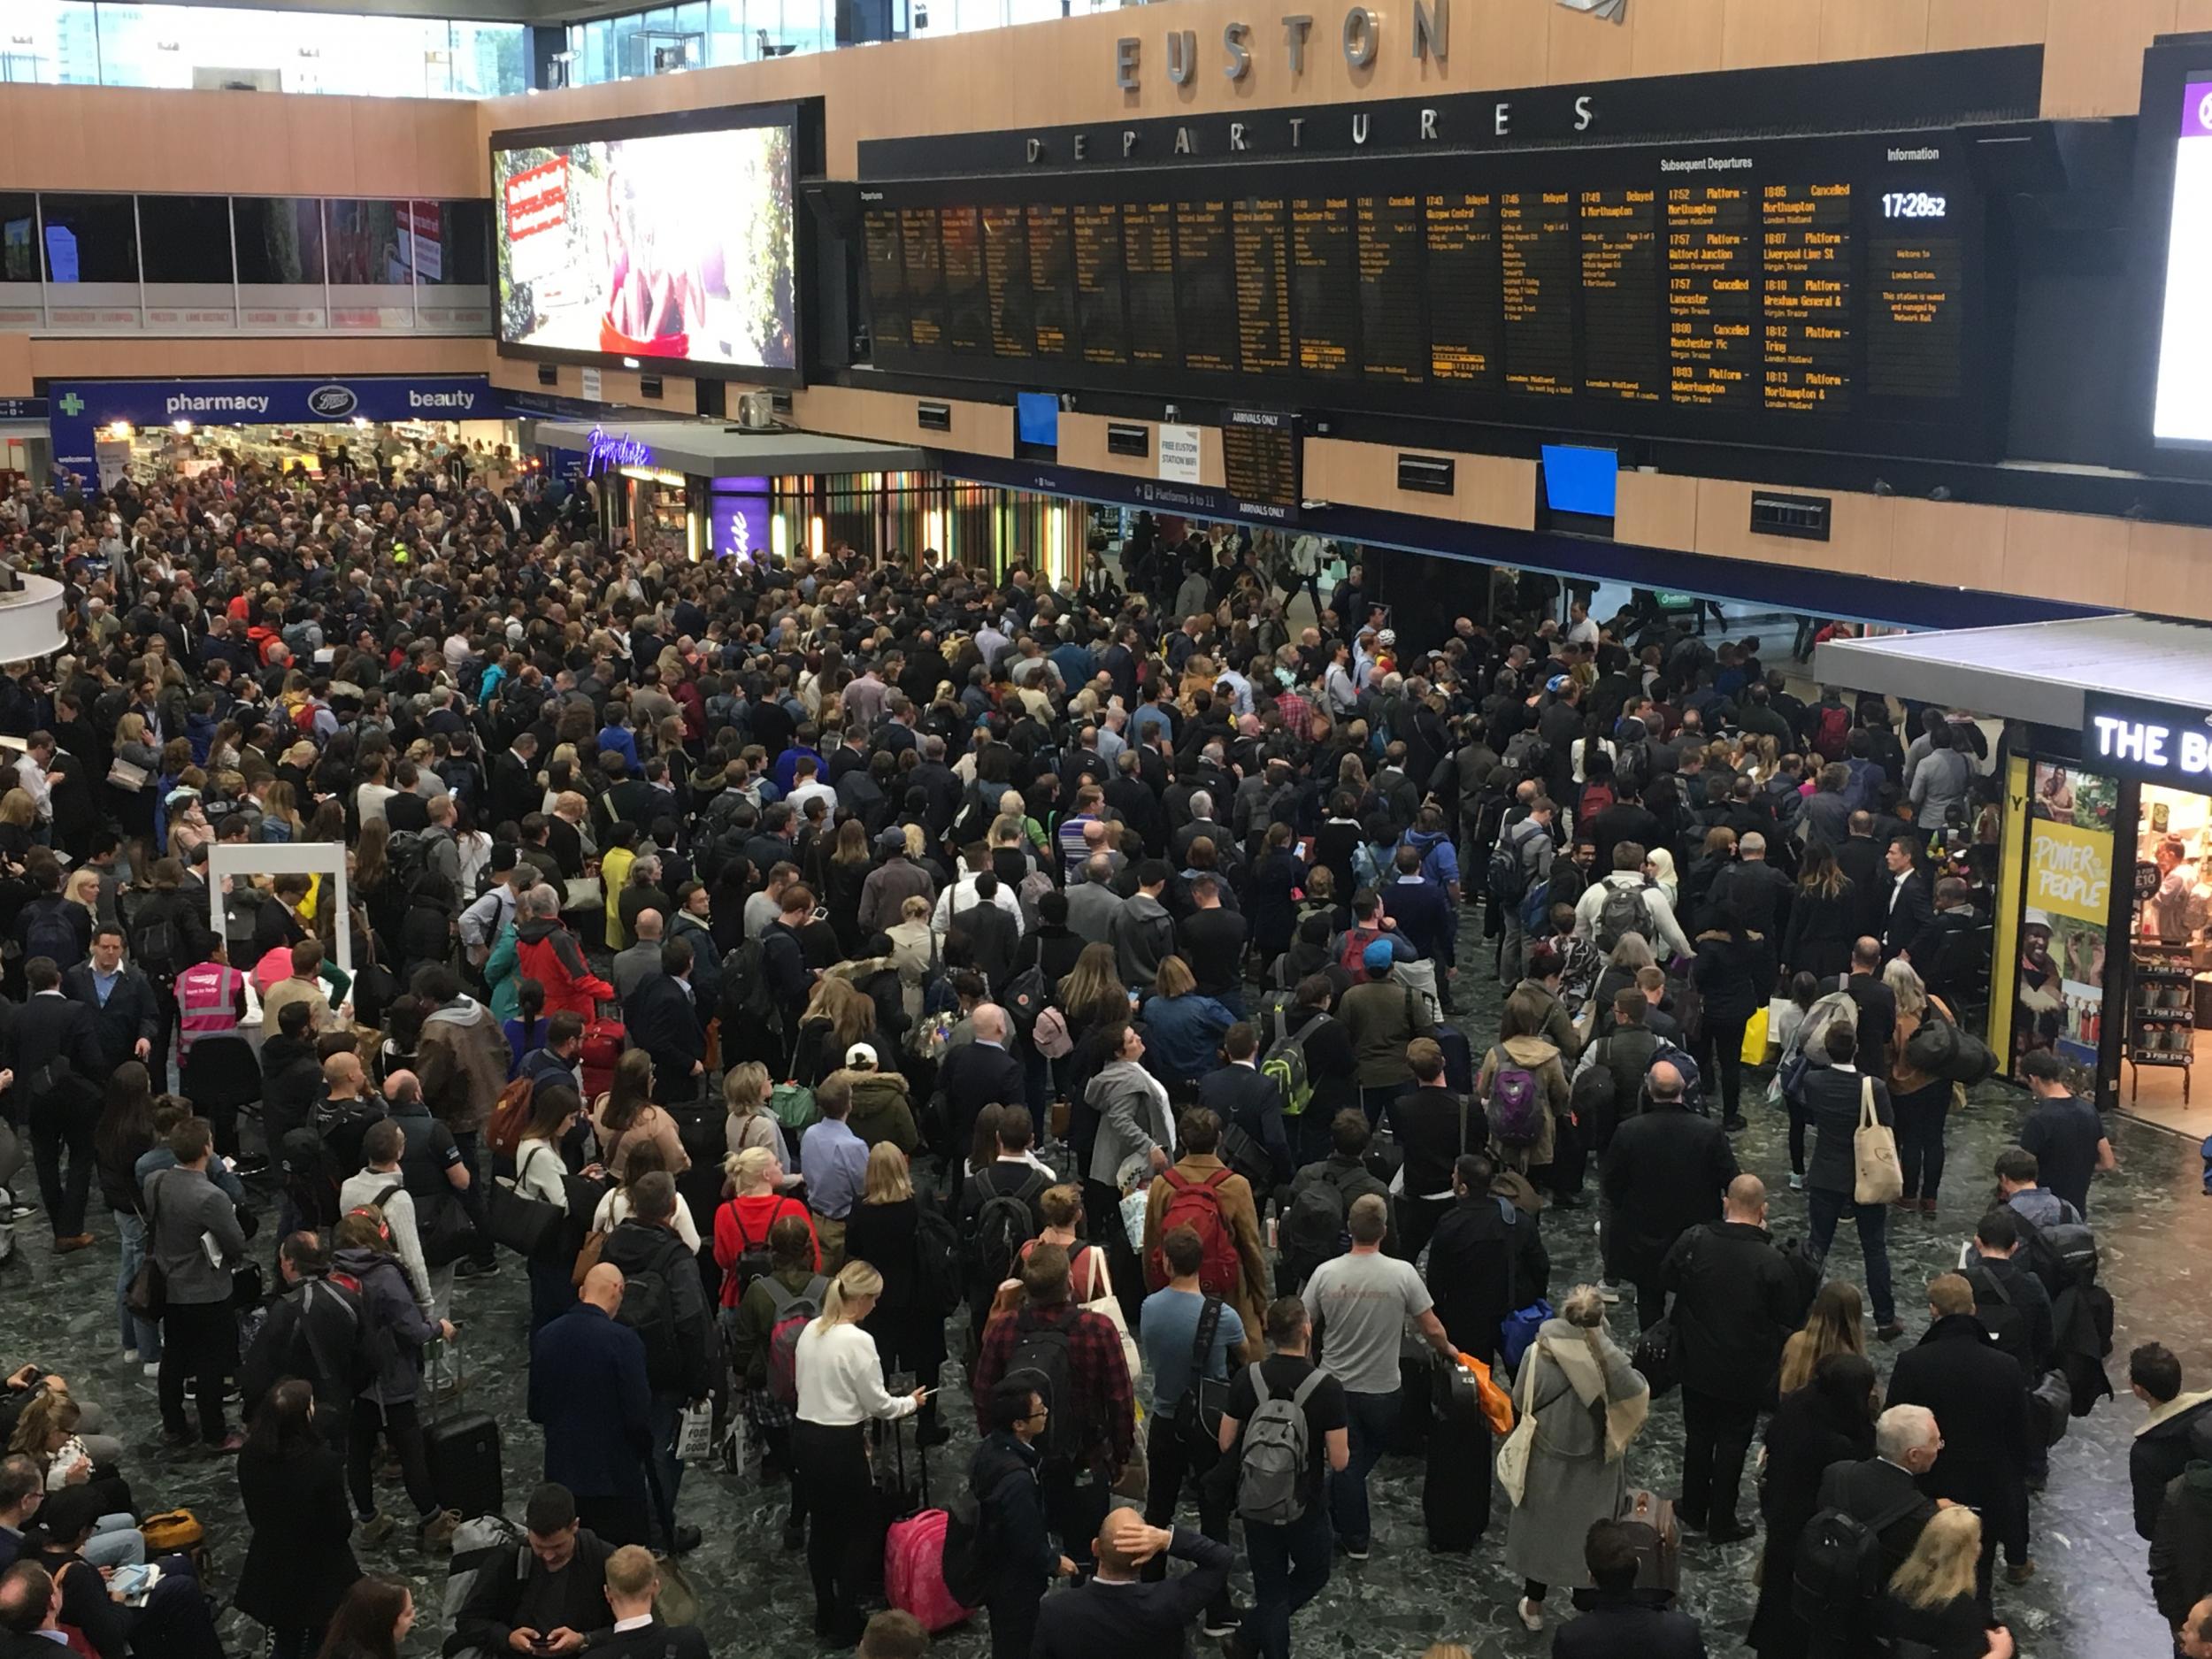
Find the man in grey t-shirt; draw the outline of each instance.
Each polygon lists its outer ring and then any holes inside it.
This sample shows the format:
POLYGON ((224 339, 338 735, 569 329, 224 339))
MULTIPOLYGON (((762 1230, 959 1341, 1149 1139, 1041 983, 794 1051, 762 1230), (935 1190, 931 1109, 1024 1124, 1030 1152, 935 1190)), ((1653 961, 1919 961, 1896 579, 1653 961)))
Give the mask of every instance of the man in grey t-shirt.
POLYGON ((1350 1432, 1350 1464, 1331 1481, 1332 1519, 1335 1532, 1354 1561, 1367 1559, 1371 1534, 1366 1484, 1394 1425, 1400 1386, 1399 1351, 1404 1325, 1411 1320, 1438 1354, 1453 1358, 1455 1351, 1414 1265, 1380 1253, 1388 1222, 1386 1201, 1371 1193, 1354 1201, 1348 1216, 1350 1253, 1323 1263, 1309 1279, 1302 1295, 1319 1348, 1321 1368, 1339 1380, 1345 1392, 1350 1432))

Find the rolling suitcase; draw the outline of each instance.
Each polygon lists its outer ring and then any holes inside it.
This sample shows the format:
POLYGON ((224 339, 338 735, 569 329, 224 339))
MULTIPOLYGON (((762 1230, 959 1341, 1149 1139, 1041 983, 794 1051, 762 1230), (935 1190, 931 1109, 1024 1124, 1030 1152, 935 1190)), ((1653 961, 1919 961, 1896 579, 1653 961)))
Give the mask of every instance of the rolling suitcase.
POLYGON ((457 1412, 424 1427, 425 1452, 436 1503, 441 1509, 452 1509, 465 1520, 500 1513, 503 1509, 503 1479, 499 1425, 495 1418, 482 1412, 457 1412))

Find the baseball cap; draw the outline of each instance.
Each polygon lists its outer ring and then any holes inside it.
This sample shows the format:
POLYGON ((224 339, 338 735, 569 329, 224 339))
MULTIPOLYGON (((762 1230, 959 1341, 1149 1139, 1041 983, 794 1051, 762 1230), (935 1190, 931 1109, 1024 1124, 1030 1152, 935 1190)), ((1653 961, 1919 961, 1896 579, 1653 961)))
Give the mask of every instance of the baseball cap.
POLYGON ((898 828, 887 828, 879 833, 875 844, 879 852, 903 852, 906 847, 906 838, 902 830, 898 828))
POLYGON ((1389 972, 1394 960, 1395 953, 1393 944, 1387 940, 1379 939, 1368 944, 1363 954, 1363 962, 1371 977, 1380 977, 1389 972))
POLYGON ((873 1069, 877 1064, 876 1049, 869 1042, 854 1042, 848 1049, 845 1056, 846 1067, 873 1069))

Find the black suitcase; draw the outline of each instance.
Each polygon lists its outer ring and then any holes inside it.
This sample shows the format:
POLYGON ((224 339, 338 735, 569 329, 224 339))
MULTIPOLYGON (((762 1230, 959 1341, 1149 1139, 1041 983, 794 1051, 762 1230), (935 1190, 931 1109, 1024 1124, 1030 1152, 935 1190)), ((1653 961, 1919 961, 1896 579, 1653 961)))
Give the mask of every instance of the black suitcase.
POLYGON ((1489 1523, 1492 1496, 1492 1432, 1486 1421, 1458 1421, 1440 1416, 1431 1425, 1426 1447, 1422 1502, 1428 1546, 1433 1551, 1460 1553, 1471 1551, 1482 1537, 1489 1523))
POLYGON ((492 1416, 480 1412, 459 1412, 426 1425, 423 1431, 429 1476, 439 1508, 456 1511, 464 1520, 503 1512, 503 1479, 499 1425, 492 1416))

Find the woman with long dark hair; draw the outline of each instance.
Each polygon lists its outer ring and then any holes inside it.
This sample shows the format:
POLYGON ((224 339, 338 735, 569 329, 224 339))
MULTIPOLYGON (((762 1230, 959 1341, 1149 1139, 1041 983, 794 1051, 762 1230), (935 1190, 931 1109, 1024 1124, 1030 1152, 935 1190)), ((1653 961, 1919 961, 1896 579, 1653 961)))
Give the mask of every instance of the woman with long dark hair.
POLYGON ((403 1581, 382 1574, 357 1579, 340 1604, 317 1659, 397 1659, 400 1646, 414 1624, 415 1609, 411 1594, 403 1581))
POLYGON ((1732 902, 1709 908, 1711 926, 1696 934, 1693 977, 1703 997, 1703 1017, 1693 1056, 1702 1077, 1710 1079, 1718 1065, 1725 1129, 1735 1130, 1745 1126, 1740 1111, 1744 1031, 1754 1013, 1765 1005, 1769 987, 1760 981, 1770 966, 1765 937, 1747 928, 1740 909, 1732 902))
POLYGON ((102 1197, 115 1221, 119 1246, 116 1298, 122 1355, 126 1363, 140 1362, 149 1376, 158 1372, 161 1341, 158 1323, 137 1318, 128 1308, 127 1291, 146 1256, 147 1236, 135 1164, 156 1145, 151 1079, 145 1064, 134 1060, 119 1064, 110 1076, 103 1113, 95 1130, 94 1150, 102 1197))
POLYGON ((1830 846, 1816 840, 1806 846, 1782 943, 1781 964, 1784 973, 1810 972, 1817 981, 1834 981, 1847 971, 1851 949, 1858 932, 1857 911, 1861 904, 1853 882, 1840 867, 1830 846))
POLYGON ((264 1397, 237 1462, 237 1479, 251 1533, 234 1604, 270 1630, 272 1659, 304 1659, 315 1653, 349 1587, 362 1577, 350 1544, 354 1519, 347 1502, 343 1461, 315 1423, 312 1386, 298 1378, 285 1378, 264 1397))
POLYGON ((1878 1400, 1874 1368, 1862 1353, 1839 1347, 1816 1362, 1809 1386, 1785 1393, 1764 1435, 1765 1472, 1761 1500, 1765 1523, 1760 1595, 1746 1642, 1764 1659, 1805 1659, 1810 1641, 1810 1629, 1792 1608, 1793 1564, 1800 1536, 1817 1509, 1820 1480, 1832 1463, 1872 1457, 1878 1400))

